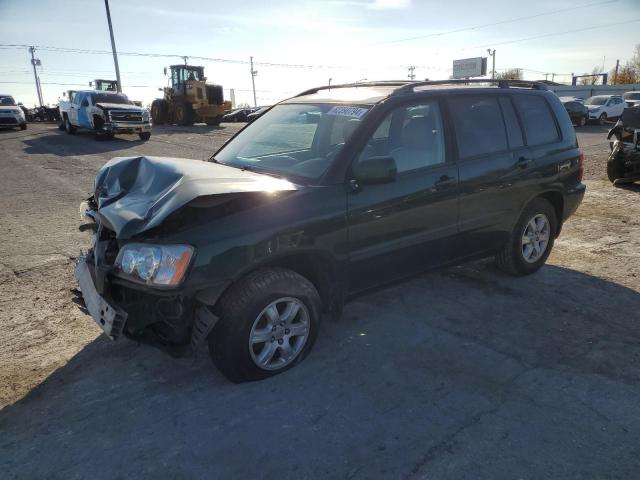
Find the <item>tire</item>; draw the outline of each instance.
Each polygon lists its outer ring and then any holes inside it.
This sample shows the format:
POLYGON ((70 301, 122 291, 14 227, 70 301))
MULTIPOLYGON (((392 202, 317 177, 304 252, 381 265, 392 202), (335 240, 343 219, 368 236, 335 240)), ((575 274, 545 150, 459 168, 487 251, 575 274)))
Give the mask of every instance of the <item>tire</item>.
POLYGON ((578 124, 579 127, 584 127, 586 125, 587 121, 586 117, 585 116, 581 116, 579 121, 578 124))
POLYGON ((293 367, 302 361, 311 349, 317 336, 320 320, 320 297, 313 284, 304 277, 290 270, 278 268, 256 270, 230 287, 220 300, 215 311, 221 317, 208 339, 210 356, 213 362, 226 378, 235 383, 259 380, 281 373, 293 367), (285 327, 293 325, 295 329, 307 328, 305 337, 289 335, 291 331, 285 327), (253 344, 249 343, 252 336, 259 335, 258 330, 264 330, 268 339, 253 344), (286 322, 285 314, 290 305, 297 305, 298 309, 293 318, 286 322), (260 354, 273 351, 268 364, 260 365, 260 354), (275 322, 269 320, 268 308, 275 304, 277 315, 271 315, 275 322), (288 362, 284 355, 285 344, 289 346, 291 356, 288 362), (269 337, 269 328, 273 331, 273 336, 269 337), (279 321, 285 322, 283 327, 279 321))
POLYGON ((613 183, 617 180, 624 177, 625 170, 624 157, 624 153, 617 151, 611 154, 607 162, 607 168, 606 166, 608 180, 613 183))
POLYGON ((25 123, 21 124, 20 125, 20 129, 22 130, 26 130, 27 128, 27 124, 25 123))
POLYGON ((519 276, 531 274, 539 270, 546 261, 552 249, 558 228, 556 212, 550 202, 542 198, 536 198, 524 209, 503 249, 495 258, 497 266, 502 270, 510 274, 519 276), (542 242, 536 242, 541 252, 538 256, 534 255, 528 260, 524 257, 529 250, 525 247, 533 247, 533 243, 525 245, 524 238, 527 233, 533 233, 529 229, 530 222, 538 220, 537 225, 542 219, 546 219, 547 225, 546 235, 542 233, 531 239, 547 237, 546 244, 542 247, 542 242))
POLYGON ((77 129, 76 127, 71 124, 67 116, 66 115, 64 120, 65 130, 67 133, 72 135, 76 133, 77 129))
POLYGON ((607 119, 607 115, 606 113, 602 113, 598 118, 598 124, 600 125, 604 125, 604 124, 607 119))
POLYGON ((219 126, 221 122, 221 117, 208 117, 205 123, 210 126, 219 126))
POLYGON ((144 141, 148 141, 151 137, 151 132, 140 132, 139 135, 140 140, 144 141))
POLYGON ((188 126, 193 125, 193 118, 190 105, 184 102, 176 103, 175 112, 175 118, 178 125, 184 126, 188 126))
POLYGON ((153 100, 151 108, 151 114, 152 120, 154 125, 161 125, 165 124, 167 120, 167 116, 166 111, 167 113, 166 103, 162 100, 153 100))

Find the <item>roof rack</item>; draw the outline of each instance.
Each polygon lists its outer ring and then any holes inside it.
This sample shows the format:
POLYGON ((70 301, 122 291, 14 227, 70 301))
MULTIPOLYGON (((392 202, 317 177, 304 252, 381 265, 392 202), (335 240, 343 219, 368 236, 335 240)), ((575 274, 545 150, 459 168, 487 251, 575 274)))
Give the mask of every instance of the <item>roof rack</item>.
POLYGON ((344 84, 320 86, 301 92, 293 97, 298 97, 313 94, 323 90, 347 88, 384 86, 389 87, 399 87, 392 93, 397 94, 408 93, 412 91, 417 87, 439 85, 462 85, 487 83, 496 85, 500 88, 510 88, 510 86, 520 88, 529 88, 539 90, 548 90, 548 86, 543 83, 535 81, 517 80, 479 79, 451 79, 449 80, 419 81, 398 80, 382 81, 359 82, 344 84))
POLYGON ((413 90, 414 88, 423 86, 444 85, 450 84, 455 85, 479 84, 484 83, 495 84, 500 88, 510 88, 510 86, 521 88, 529 88, 539 90, 549 90, 546 84, 535 81, 517 80, 489 79, 451 79, 447 80, 423 81, 407 83, 393 93, 406 93, 413 90))
POLYGON ((345 88, 366 87, 384 86, 391 87, 402 87, 413 82, 405 80, 391 80, 389 81, 380 81, 358 82, 350 83, 346 84, 330 85, 322 86, 313 88, 302 92, 293 97, 298 97, 313 94, 319 91, 324 90, 345 88))

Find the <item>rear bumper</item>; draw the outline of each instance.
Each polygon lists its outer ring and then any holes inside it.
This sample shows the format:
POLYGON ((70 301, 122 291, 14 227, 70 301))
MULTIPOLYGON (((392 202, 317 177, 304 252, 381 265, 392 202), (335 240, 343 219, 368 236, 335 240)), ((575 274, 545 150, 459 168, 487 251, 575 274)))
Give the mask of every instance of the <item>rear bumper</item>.
POLYGON ((582 201, 586 190, 586 185, 581 183, 572 189, 565 193, 564 200, 564 204, 563 221, 567 220, 577 209, 582 201))

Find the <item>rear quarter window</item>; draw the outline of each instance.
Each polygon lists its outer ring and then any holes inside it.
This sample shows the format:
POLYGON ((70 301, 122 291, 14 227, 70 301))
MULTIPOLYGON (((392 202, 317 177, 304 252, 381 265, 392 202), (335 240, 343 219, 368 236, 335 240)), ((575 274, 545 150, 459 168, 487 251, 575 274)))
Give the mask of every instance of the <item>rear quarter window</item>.
POLYGON ((523 124, 528 145, 533 146, 551 143, 559 140, 559 134, 551 108, 543 97, 531 95, 515 95, 513 99, 523 124))

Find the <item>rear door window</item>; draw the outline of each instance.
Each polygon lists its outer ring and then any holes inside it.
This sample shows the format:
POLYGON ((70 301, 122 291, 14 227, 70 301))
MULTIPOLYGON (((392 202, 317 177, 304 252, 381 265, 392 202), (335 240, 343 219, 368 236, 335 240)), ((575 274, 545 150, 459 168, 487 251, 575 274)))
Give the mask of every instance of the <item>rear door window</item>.
POLYGON ((460 159, 464 159, 507 150, 507 137, 504 120, 496 97, 473 95, 456 97, 448 100, 453 119, 458 151, 460 159))
POLYGON ((544 98, 540 96, 528 95, 514 95, 513 99, 524 126, 527 140, 529 146, 533 146, 546 144, 554 142, 559 139, 559 135, 553 115, 549 106, 544 98))

